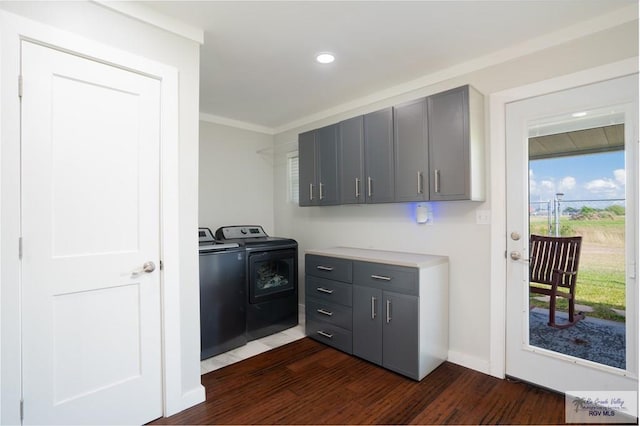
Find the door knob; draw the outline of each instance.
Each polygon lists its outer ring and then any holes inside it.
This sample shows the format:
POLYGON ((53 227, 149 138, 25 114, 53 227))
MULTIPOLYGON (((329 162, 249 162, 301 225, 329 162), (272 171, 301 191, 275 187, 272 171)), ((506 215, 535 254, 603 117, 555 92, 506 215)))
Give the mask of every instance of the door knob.
POLYGON ((146 261, 142 266, 142 267, 137 269, 132 272, 132 276, 138 276, 144 273, 150 273, 154 271, 156 267, 155 263, 151 261, 146 261))
POLYGON ((143 264, 142 271, 145 273, 150 273, 154 271, 156 267, 153 261, 148 261, 143 264))
POLYGON ((510 254, 511 259, 514 260, 520 260, 522 257, 520 252, 516 251, 512 251, 510 254))

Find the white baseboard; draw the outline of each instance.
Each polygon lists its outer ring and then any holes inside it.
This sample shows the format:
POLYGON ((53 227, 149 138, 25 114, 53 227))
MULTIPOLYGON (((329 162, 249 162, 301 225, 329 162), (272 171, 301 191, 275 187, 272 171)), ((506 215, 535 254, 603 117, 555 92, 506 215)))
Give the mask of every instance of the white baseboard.
POLYGON ((180 403, 181 406, 175 411, 165 413, 165 417, 171 416, 189 408, 205 401, 206 399, 205 388, 201 384, 195 388, 183 394, 180 403))
POLYGON ((448 355, 448 361, 458 365, 478 371, 485 374, 490 374, 490 361, 482 359, 459 352, 449 350, 448 355))

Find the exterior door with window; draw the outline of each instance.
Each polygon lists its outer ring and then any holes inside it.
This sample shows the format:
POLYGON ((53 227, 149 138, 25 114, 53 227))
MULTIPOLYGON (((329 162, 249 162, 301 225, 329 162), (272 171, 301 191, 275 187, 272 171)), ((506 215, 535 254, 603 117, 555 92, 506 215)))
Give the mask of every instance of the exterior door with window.
MULTIPOLYGON (((506 374, 562 392, 604 390, 638 390, 636 260, 638 247, 638 149, 638 76, 634 75, 507 104, 506 112, 507 170, 507 296, 506 374), (584 309, 586 318, 571 327, 562 330, 546 325, 548 312, 542 312, 542 325, 536 316, 548 305, 529 294, 529 235, 533 233, 547 235, 581 235, 583 239, 577 289, 577 311, 584 309), (612 291, 622 291, 620 299, 627 317, 613 321, 604 308, 591 301, 612 291), (606 331, 615 329, 622 333, 618 355, 623 359, 622 363, 609 362, 607 357, 592 357, 596 352, 607 353, 614 346, 606 331), (618 251, 620 275, 612 276, 601 261, 615 247, 618 251), (601 216, 580 217, 580 212, 601 211, 601 216), (612 190, 596 196, 598 187, 612 190), (616 237, 611 236, 614 228, 619 232, 616 237), (609 163, 614 156, 618 162, 609 163)), ((566 321, 566 314, 560 313, 555 317, 559 323, 566 321)))

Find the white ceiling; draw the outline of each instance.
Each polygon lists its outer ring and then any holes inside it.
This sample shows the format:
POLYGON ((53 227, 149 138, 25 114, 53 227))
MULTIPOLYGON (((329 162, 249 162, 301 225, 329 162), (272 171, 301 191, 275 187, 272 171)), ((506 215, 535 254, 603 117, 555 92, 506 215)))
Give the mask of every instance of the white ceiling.
POLYGON ((450 1, 292 1, 286 2, 264 1, 144 1, 143 5, 204 30, 204 44, 201 49, 200 106, 202 113, 272 129, 281 129, 304 118, 407 82, 520 45, 524 42, 553 32, 562 31, 583 21, 594 20, 628 6, 637 4, 637 0, 552 0, 450 1), (328 50, 335 54, 337 60, 328 66, 314 63, 315 53, 328 50))

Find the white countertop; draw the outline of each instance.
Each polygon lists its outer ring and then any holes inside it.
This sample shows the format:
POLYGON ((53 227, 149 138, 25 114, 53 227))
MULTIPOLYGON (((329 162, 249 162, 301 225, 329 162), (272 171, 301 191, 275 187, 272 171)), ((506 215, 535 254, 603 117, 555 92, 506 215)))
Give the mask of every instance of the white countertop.
POLYGON ((347 259, 396 265, 401 266, 424 268, 448 262, 448 256, 433 255, 379 250, 344 247, 334 247, 322 249, 313 249, 305 250, 305 254, 343 258, 347 259))

